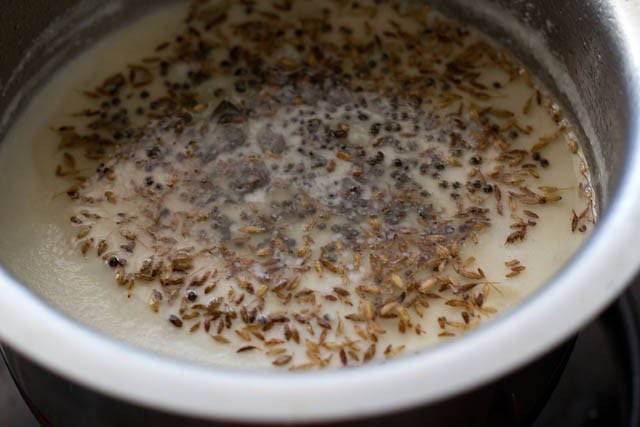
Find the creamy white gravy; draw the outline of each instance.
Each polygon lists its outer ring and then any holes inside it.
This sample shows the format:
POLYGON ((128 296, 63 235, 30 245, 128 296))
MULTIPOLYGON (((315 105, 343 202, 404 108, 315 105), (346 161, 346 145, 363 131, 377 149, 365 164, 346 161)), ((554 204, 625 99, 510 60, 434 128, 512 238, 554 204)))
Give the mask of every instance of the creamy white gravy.
POLYGON ((261 5, 254 8, 223 2, 194 9, 189 31, 184 21, 189 8, 182 4, 165 7, 110 35, 55 74, 19 118, 2 147, 0 178, 4 201, 0 207, 0 260, 14 275, 57 308, 98 331, 150 350, 197 362, 246 367, 312 368, 358 364, 413 352, 462 334, 525 299, 549 279, 583 242, 593 219, 587 173, 571 130, 544 89, 510 57, 473 30, 462 27, 424 9, 396 10, 392 6, 325 2, 261 5), (201 57, 176 60, 182 42, 195 47, 200 39, 211 49, 201 57), (185 105, 170 105, 162 118, 168 89, 185 105), (85 151, 105 146, 101 160, 85 159, 85 151), (91 144, 77 138, 94 134, 110 143, 91 144), (125 107, 129 121, 112 118, 125 107))

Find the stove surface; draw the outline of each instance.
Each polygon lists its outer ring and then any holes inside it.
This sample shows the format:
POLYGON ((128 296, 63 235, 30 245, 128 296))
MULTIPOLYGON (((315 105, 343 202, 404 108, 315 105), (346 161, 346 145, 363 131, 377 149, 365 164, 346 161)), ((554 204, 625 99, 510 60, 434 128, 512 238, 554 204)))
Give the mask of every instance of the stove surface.
MULTIPOLYGON (((640 381, 638 367, 640 363, 638 326, 636 318, 629 316, 630 312, 640 313, 640 282, 630 289, 628 297, 622 299, 582 331, 577 340, 570 360, 559 382, 534 427, 639 427, 640 381)), ((17 390, 4 364, 0 362, 0 426, 15 427, 34 427, 38 425, 17 390)))
POLYGON ((0 426, 15 427, 36 427, 38 424, 20 395, 3 361, 0 361, 0 426))

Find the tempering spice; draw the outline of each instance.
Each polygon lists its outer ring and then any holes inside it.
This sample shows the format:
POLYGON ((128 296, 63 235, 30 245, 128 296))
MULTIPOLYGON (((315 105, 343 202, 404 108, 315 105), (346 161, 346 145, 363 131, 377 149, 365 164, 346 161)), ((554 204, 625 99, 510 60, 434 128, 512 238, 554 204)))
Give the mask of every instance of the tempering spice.
MULTIPOLYGON (((473 327, 496 310, 486 304, 495 285, 472 258, 462 258, 464 249, 476 244, 497 214, 513 220, 504 244, 520 245, 544 217, 538 208, 561 201, 561 190, 536 184, 553 163, 544 150, 564 139, 573 153, 578 153, 576 140, 560 112, 514 59, 458 23, 447 21, 420 5, 326 0, 315 14, 298 19, 306 2, 193 2, 181 34, 159 43, 146 57, 105 78, 102 84, 85 92, 90 107, 78 114, 85 126, 59 126, 61 156, 55 175, 72 183, 66 194, 79 211, 71 219, 82 255, 99 257, 114 271, 116 283, 131 292, 134 286, 151 287, 149 306, 153 312, 170 311, 168 320, 174 327, 211 335, 213 345, 236 345, 237 355, 260 352, 275 366, 301 371, 337 364, 349 366, 401 355, 403 334, 455 336, 473 327), (519 113, 492 105, 510 86, 524 83, 528 88, 521 114, 544 108, 557 124, 557 132, 524 147, 519 140, 537 130, 519 122, 519 113), (435 300, 442 300, 457 318, 441 316, 432 326, 420 321, 435 300), (398 342, 382 347, 377 341, 391 329, 399 332, 398 342), (383 5, 391 12, 377 16, 383 5)), ((571 231, 584 232, 593 219, 590 199, 582 213, 571 213, 571 231)), ((526 267, 514 259, 505 262, 506 280, 525 273, 526 267)))

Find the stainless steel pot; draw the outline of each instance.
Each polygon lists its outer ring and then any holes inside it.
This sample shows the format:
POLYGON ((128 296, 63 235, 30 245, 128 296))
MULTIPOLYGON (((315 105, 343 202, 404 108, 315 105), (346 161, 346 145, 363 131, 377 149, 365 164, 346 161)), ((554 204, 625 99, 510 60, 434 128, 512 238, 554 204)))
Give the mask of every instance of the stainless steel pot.
MULTIPOLYGON (((145 352, 96 333, 55 311, 4 271, 0 271, 0 336, 14 350, 7 353, 15 373, 55 389, 47 375, 100 396, 181 419, 228 420, 241 423, 324 422, 359 419, 425 405, 438 408, 435 403, 456 396, 463 400, 471 391, 533 360, 574 333, 620 293, 640 265, 640 251, 633 250, 640 232, 640 144, 639 132, 640 102, 640 50, 640 2, 624 0, 434 0, 432 4, 446 13, 483 29, 502 41, 552 88, 572 115, 589 146, 587 152, 600 205, 600 223, 586 245, 542 290, 513 310, 464 337, 418 355, 404 357, 390 363, 350 370, 297 374, 252 372, 199 366, 145 352)), ((60 64, 119 23, 132 19, 158 2, 139 0, 58 0, 4 0, 0 14, 0 40, 4 41, 0 62, 0 138, 36 89, 60 64)), ((108 416, 108 405, 101 409, 108 416)))

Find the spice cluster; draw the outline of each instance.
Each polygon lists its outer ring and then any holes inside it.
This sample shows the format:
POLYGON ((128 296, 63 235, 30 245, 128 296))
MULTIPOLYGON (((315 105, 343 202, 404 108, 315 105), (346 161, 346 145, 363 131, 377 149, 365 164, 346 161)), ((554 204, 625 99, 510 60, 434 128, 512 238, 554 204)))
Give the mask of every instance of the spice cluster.
MULTIPOLYGON (((374 1, 273 1, 194 1, 186 18, 183 31, 85 93, 89 107, 78 113, 83 125, 59 126, 61 160, 55 174, 71 183, 66 194, 77 209, 70 219, 76 230, 75 242, 84 256, 101 258, 114 272, 115 282, 129 292, 140 285, 149 289, 149 309, 162 314, 174 327, 211 335, 213 345, 236 346, 237 353, 261 352, 276 365, 299 371, 334 365, 354 365, 403 353, 403 336, 431 334, 449 338, 471 328, 496 311, 486 303, 501 281, 523 274, 527 267, 516 259, 502 261, 508 272, 501 278, 488 278, 469 252, 498 217, 512 223, 501 244, 521 245, 543 217, 538 208, 562 200, 560 188, 536 184, 554 164, 545 154, 546 147, 566 140, 572 153, 578 153, 577 142, 559 109, 517 62, 473 31, 430 11, 427 6, 374 1), (537 136, 537 129, 520 119, 541 110, 555 121, 555 134, 537 136), (501 102, 517 86, 522 104, 507 109, 501 102), (422 320, 434 304, 447 309, 432 325, 422 320)), ((593 221, 589 186, 581 183, 586 209, 567 218, 567 228, 583 233, 593 221)))

